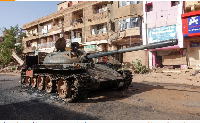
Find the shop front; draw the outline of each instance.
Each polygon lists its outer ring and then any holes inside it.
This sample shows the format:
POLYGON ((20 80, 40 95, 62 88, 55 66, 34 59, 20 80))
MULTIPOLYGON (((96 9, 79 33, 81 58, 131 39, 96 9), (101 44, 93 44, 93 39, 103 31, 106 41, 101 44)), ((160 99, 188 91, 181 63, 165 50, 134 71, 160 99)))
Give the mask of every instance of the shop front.
POLYGON ((166 41, 171 39, 175 39, 178 40, 178 45, 170 46, 161 48, 157 48, 149 51, 149 67, 151 68, 155 67, 166 68, 173 68, 171 69, 178 68, 184 68, 184 64, 185 66, 187 64, 186 59, 186 50, 187 49, 183 48, 183 41, 181 37, 180 39, 181 32, 178 25, 177 27, 176 23, 175 25, 172 25, 155 28, 148 29, 148 44, 158 42, 166 41))
POLYGON ((196 11, 187 13, 181 15, 182 19, 183 32, 184 42, 187 49, 187 65, 192 67, 195 66, 200 66, 200 11, 196 11))

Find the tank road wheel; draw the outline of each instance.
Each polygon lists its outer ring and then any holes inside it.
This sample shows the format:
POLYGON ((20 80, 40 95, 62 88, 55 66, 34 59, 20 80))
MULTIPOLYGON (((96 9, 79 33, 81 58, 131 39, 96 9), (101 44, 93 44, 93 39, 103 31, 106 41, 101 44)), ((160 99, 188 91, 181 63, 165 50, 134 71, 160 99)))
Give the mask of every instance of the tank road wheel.
POLYGON ((32 77, 31 82, 31 87, 34 88, 36 87, 37 81, 36 77, 32 77))
POLYGON ((37 82, 37 86, 38 90, 40 90, 44 89, 44 77, 42 76, 38 76, 37 82))
POLYGON ((26 75, 25 84, 27 86, 29 86, 31 81, 31 77, 27 76, 26 75))
POLYGON ((70 97, 71 92, 71 88, 69 84, 68 84, 66 80, 62 79, 61 78, 58 82, 57 90, 59 95, 59 97, 64 98, 68 97, 69 95, 70 97))
POLYGON ((45 89, 47 93, 50 93, 54 91, 55 89, 55 85, 56 87, 55 83, 56 84, 52 79, 50 76, 48 76, 45 81, 45 89))

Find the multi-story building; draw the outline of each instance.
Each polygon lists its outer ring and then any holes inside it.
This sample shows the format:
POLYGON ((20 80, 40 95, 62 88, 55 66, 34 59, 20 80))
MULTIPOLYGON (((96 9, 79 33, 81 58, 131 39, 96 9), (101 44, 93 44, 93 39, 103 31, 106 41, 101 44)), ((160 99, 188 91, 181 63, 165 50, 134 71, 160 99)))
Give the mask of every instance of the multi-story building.
MULTIPOLYGON (((142 45, 142 26, 143 6, 143 2, 141 1, 112 1, 114 2, 109 5, 110 15, 109 13, 110 22, 110 26, 111 30, 109 30, 109 42, 111 45, 109 46, 109 50, 114 50, 137 46, 142 45)), ((117 60, 121 61, 119 62, 127 63, 128 67, 131 65, 132 61, 136 61, 134 60, 139 59, 143 62, 141 63, 148 65, 148 52, 143 50, 144 51, 137 51, 129 52, 117 55, 116 56, 117 60)))
POLYGON ((199 39, 200 33, 200 2, 198 1, 185 1, 184 4, 184 14, 182 14, 182 18, 183 34, 185 47, 187 48, 187 65, 191 67, 199 66, 200 64, 200 37, 199 39))
POLYGON ((186 50, 184 47, 183 39, 182 35, 182 26, 181 15, 183 11, 183 2, 181 1, 143 1, 144 20, 143 25, 143 44, 147 44, 156 42, 160 42, 172 39, 177 40, 178 40, 178 45, 160 48, 152 50, 149 51, 149 66, 150 68, 155 67, 171 67, 176 68, 176 67, 180 68, 184 68, 184 65, 186 65, 186 50))
MULTIPOLYGON (((55 50, 55 41, 62 36, 62 27, 64 27, 64 37, 68 43, 68 46, 70 41, 75 42, 79 42, 82 49, 86 51, 91 53, 108 51, 137 46, 143 44, 142 37, 143 3, 144 2, 138 1, 85 1, 81 2, 77 1, 66 1, 58 4, 58 11, 56 12, 31 22, 23 25, 23 29, 27 31, 27 37, 23 39, 23 43, 25 48, 24 52, 29 52, 35 50, 45 52, 51 52, 55 50)), ((127 63, 128 67, 130 66, 132 61, 138 59, 142 60, 142 63, 148 66, 148 52, 144 50, 142 51, 137 51, 131 52, 115 55, 117 60, 124 63, 127 63)), ((95 59, 98 60, 103 60, 101 59, 95 59)))
POLYGON ((23 25, 23 29, 26 30, 27 37, 23 39, 23 44, 25 48, 24 52, 31 52, 32 50, 36 50, 46 52, 52 52, 55 48, 55 41, 61 37, 63 33, 61 32, 64 26, 64 36, 68 46, 70 41, 75 42, 79 42, 84 50, 90 52, 107 51, 106 47, 108 42, 108 31, 107 33, 109 21, 108 17, 107 4, 110 2, 104 1, 86 1, 82 2, 78 1, 64 1, 57 5, 58 11, 56 12, 31 22, 23 25))

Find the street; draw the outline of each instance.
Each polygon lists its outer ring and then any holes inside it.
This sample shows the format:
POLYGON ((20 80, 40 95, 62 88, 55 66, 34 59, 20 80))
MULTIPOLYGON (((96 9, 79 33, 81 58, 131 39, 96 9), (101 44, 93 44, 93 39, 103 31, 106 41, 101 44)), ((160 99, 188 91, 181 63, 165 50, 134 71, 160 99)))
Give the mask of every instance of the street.
MULTIPOLYGON (((50 94, 46 94, 45 91, 40 91, 26 87, 21 87, 19 81, 21 76, 17 75, 6 75, 2 74, 0 77, 0 120, 91 120, 95 119, 106 120, 200 120, 200 86, 174 83, 140 81, 140 79, 134 79, 129 89, 124 91, 106 90, 102 92, 98 91, 94 92, 86 99, 77 103, 69 103, 64 100, 58 98, 56 93, 50 94)), ((143 79, 144 77, 149 75, 142 75, 143 79)), ((136 78, 142 76, 133 76, 136 78)))

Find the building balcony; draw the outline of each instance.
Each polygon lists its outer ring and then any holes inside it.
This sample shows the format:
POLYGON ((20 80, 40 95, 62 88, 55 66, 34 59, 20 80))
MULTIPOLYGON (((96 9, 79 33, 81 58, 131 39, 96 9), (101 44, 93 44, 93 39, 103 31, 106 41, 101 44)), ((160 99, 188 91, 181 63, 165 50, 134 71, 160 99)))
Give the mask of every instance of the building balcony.
POLYGON ((107 40, 108 38, 108 33, 101 33, 99 34, 93 35, 89 35, 87 38, 87 42, 94 41, 107 40))
POLYGON ((113 42, 114 41, 120 40, 124 38, 131 37, 131 36, 134 37, 140 36, 140 28, 138 27, 134 27, 136 28, 129 28, 121 31, 113 32, 111 35, 110 33, 109 40, 113 42))
POLYGON ((45 43, 41 43, 38 47, 38 49, 49 48, 55 48, 55 43, 57 42, 49 42, 45 43))
POLYGON ((143 8, 142 10, 143 6, 143 2, 142 2, 138 4, 132 4, 117 8, 115 8, 115 19, 118 19, 122 17, 127 17, 132 16, 143 15, 143 8))
POLYGON ((84 23, 82 22, 77 21, 73 23, 73 29, 83 28, 84 27, 84 23))
POLYGON ((102 12, 94 14, 93 15, 91 19, 93 20, 97 20, 101 19, 108 18, 108 11, 102 11, 102 12))
POLYGON ((23 39, 24 42, 36 39, 38 38, 38 34, 32 34, 27 37, 23 39))

